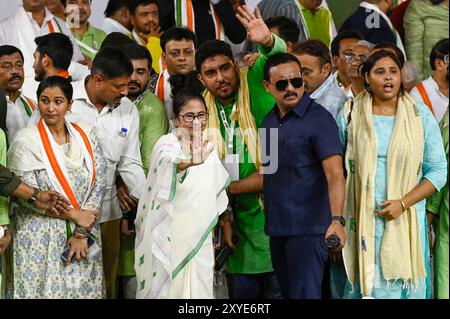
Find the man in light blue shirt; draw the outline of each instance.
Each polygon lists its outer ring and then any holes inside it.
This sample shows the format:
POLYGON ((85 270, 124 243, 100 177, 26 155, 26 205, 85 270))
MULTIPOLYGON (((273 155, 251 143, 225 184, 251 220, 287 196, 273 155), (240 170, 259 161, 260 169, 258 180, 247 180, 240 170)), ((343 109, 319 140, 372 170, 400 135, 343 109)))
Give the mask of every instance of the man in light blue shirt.
POLYGON ((315 102, 321 105, 331 113, 335 119, 342 108, 347 99, 342 90, 338 86, 332 73, 331 55, 329 49, 323 42, 316 40, 307 40, 296 45, 293 49, 293 54, 301 61, 305 90, 315 102))

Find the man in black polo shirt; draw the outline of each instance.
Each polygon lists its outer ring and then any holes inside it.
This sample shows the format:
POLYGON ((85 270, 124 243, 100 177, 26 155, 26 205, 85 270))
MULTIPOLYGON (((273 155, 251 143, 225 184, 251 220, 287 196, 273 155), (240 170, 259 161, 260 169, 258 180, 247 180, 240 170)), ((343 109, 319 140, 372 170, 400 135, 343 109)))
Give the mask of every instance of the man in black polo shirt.
POLYGON ((325 265, 328 255, 326 240, 333 234, 340 239, 340 250, 345 243, 345 238, 343 212, 345 185, 342 166, 342 151, 336 123, 331 113, 311 99, 304 91, 300 63, 295 56, 284 53, 272 56, 266 63, 264 73, 264 84, 266 89, 276 99, 276 105, 264 120, 266 135, 263 155, 269 153, 270 162, 264 163, 264 194, 266 214, 265 232, 270 236, 270 243, 273 266, 278 277, 284 297, 297 299, 310 298, 321 299, 321 286, 325 265), (278 158, 271 158, 270 153, 275 153, 274 148, 278 148, 278 158), (279 135, 274 135, 273 129, 277 129, 279 135), (274 173, 273 167, 278 167, 274 173))

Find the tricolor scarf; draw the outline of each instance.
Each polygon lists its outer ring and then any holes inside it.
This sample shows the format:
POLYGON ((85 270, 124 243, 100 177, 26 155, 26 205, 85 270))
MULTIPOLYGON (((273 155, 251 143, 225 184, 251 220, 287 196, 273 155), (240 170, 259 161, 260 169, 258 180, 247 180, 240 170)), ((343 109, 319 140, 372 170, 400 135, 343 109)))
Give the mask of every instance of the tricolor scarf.
POLYGON ((21 94, 20 99, 25 108, 26 114, 27 112, 28 117, 32 117, 31 116, 36 107, 35 106, 32 100, 22 95, 21 94))
MULTIPOLYGON (((244 141, 248 148, 251 157, 258 170, 261 166, 260 145, 258 131, 254 117, 251 112, 250 96, 247 78, 247 69, 241 69, 240 74, 240 86, 237 99, 237 105, 236 112, 231 115, 231 121, 237 120, 241 131, 241 135, 244 137, 244 141)), ((218 147, 221 158, 225 158, 227 152, 224 139, 220 132, 220 119, 216 104, 216 98, 207 89, 204 93, 205 101, 209 112, 208 127, 209 131, 208 134, 214 144, 218 147)))
MULTIPOLYGON (((352 120, 348 126, 348 139, 345 160, 345 165, 349 175, 346 181, 346 194, 344 215, 348 223, 346 227, 347 241, 343 251, 344 262, 348 278, 353 287, 359 275, 362 297, 370 297, 374 286, 375 264, 375 213, 376 207, 375 184, 377 161, 377 138, 374 125, 372 111, 373 99, 369 93, 364 92, 355 97, 351 116, 352 120)), ((396 117, 387 155, 387 198, 391 200, 400 199, 418 185, 424 153, 424 131, 422 121, 414 101, 407 94, 399 97, 396 117)), ((416 207, 414 204, 399 217, 392 221, 386 221, 381 246, 381 266, 384 279, 388 281, 402 280, 406 284, 415 285, 423 282, 426 273, 420 238, 416 207)), ((346 103, 343 114, 348 114, 350 110, 350 103, 346 103)))
POLYGON ((171 94, 171 86, 169 80, 170 76, 167 70, 165 70, 165 71, 161 73, 158 79, 156 86, 156 94, 157 96, 164 105, 165 107, 170 121, 172 118, 173 110, 171 94))
MULTIPOLYGON (((89 170, 91 183, 85 194, 83 201, 80 206, 77 200, 70 184, 68 175, 64 160, 58 145, 54 139, 44 120, 41 118, 37 126, 40 137, 42 153, 41 153, 45 164, 47 173, 54 188, 57 191, 68 199, 74 209, 81 210, 85 204, 93 188, 96 176, 95 163, 92 146, 85 132, 77 124, 66 122, 66 126, 70 135, 73 139, 73 143, 76 143, 81 149, 89 170)), ((67 232, 67 239, 69 239, 75 226, 68 221, 66 222, 67 232)))
MULTIPOLYGON (((176 16, 175 18, 177 27, 186 27, 194 32, 195 32, 195 19, 194 8, 192 0, 175 0, 175 8, 176 16)), ((224 41, 225 39, 225 35, 223 27, 221 23, 218 15, 214 8, 214 4, 210 3, 210 8, 211 14, 213 18, 213 22, 215 26, 215 35, 216 39, 224 41)))

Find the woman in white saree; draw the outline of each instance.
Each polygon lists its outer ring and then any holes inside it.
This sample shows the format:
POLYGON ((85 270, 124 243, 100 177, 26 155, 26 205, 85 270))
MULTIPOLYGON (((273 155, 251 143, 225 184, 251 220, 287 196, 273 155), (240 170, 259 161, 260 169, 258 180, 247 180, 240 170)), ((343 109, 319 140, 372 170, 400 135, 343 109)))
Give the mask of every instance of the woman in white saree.
POLYGON ((207 123, 208 113, 202 96, 182 89, 174 98, 173 105, 175 130, 159 139, 153 150, 146 189, 139 203, 136 220, 135 267, 137 279, 137 298, 207 299, 213 297, 213 282, 214 252, 212 240, 212 231, 218 221, 219 215, 227 209, 228 199, 225 191, 230 181, 229 175, 219 159, 217 152, 205 138, 203 132, 207 123))

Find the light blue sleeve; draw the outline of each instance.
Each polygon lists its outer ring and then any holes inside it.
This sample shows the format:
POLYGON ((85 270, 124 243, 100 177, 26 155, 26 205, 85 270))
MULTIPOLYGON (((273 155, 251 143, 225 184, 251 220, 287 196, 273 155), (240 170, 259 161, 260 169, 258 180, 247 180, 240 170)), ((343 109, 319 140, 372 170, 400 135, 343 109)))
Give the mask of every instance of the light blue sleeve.
POLYGON ((447 180, 447 162, 440 129, 438 124, 435 118, 429 109, 422 103, 418 101, 417 106, 423 122, 424 134, 424 154, 422 171, 423 177, 429 180, 433 184, 438 192, 445 184, 447 180))
POLYGON ((343 114, 344 108, 341 108, 337 116, 336 120, 338 127, 339 131, 339 135, 340 141, 344 149, 347 143, 347 126, 346 121, 343 114))

